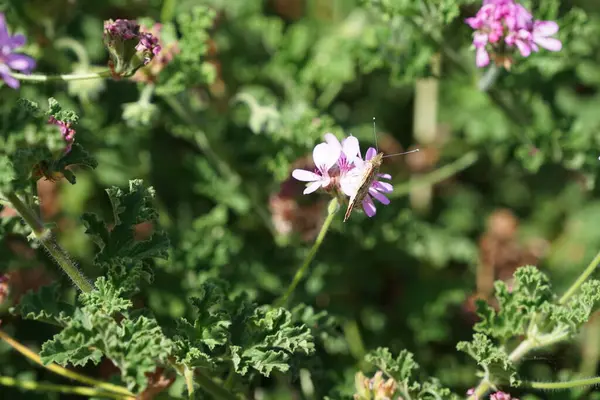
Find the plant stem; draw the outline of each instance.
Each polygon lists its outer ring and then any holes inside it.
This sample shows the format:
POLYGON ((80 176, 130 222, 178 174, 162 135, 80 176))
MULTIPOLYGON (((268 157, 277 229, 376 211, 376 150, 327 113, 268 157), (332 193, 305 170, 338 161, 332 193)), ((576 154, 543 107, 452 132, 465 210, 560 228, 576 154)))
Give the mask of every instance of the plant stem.
POLYGON ((34 211, 30 208, 18 197, 16 193, 12 192, 6 194, 6 198, 11 202, 12 206, 22 217, 32 230, 33 235, 41 242, 44 247, 56 262, 71 279, 78 288, 83 292, 89 292, 93 290, 93 286, 90 282, 71 259, 67 253, 55 240, 50 230, 46 228, 38 218, 34 211))
POLYGON ((201 371, 202 370, 197 369, 195 375, 196 380, 201 387, 216 398, 219 399, 231 400, 235 400, 238 398, 227 390, 217 384, 208 376, 201 371))
POLYGON ((594 271, 600 262, 600 252, 598 252, 594 259, 590 263, 578 278, 565 293, 559 300, 559 304, 565 304, 568 299, 573 295, 594 271))
POLYGON ((334 197, 330 202, 328 208, 328 215, 324 222, 318 235, 313 245, 300 268, 297 270, 295 275, 284 295, 280 299, 276 301, 275 305, 279 307, 283 306, 286 302, 304 276, 311 262, 321 245, 339 207, 338 200, 334 197))
POLYGON ((34 74, 28 75, 14 72, 10 74, 13 78, 17 79, 20 81, 24 82, 41 83, 53 81, 73 81, 80 80, 101 79, 113 76, 112 75, 109 69, 103 71, 97 72, 82 73, 70 74, 48 75, 40 74, 34 74))
POLYGON ((475 163, 478 158, 478 154, 474 151, 470 151, 458 159, 436 170, 424 175, 421 175, 419 178, 396 187, 393 193, 387 194, 388 197, 396 198, 404 196, 410 193, 411 190, 417 187, 425 185, 432 185, 440 182, 456 174, 461 171, 466 169, 475 163))
POLYGON ((187 366, 185 367, 184 368, 184 376, 188 393, 188 396, 190 400, 194 400, 194 370, 187 367, 187 366))
POLYGON ((587 386, 600 384, 600 377, 594 377, 592 378, 576 379, 576 380, 560 382, 524 382, 525 386, 535 389, 550 390, 569 389, 583 386, 587 386))
POLYGON ((109 383, 103 382, 67 369, 53 363, 47 364, 46 365, 42 362, 40 357, 32 351, 8 335, 4 331, 0 330, 0 339, 4 341, 14 349, 33 362, 43 367, 56 374, 72 380, 76 381, 124 396, 135 396, 130 391, 123 387, 109 383))
POLYGON ((116 399, 135 399, 135 396, 126 396, 118 394, 105 392, 105 391, 94 388, 82 386, 75 386, 61 385, 46 383, 40 383, 33 381, 25 381, 6 376, 0 376, 0 385, 6 386, 17 387, 25 390, 45 392, 57 392, 67 394, 71 394, 90 397, 100 397, 116 399))

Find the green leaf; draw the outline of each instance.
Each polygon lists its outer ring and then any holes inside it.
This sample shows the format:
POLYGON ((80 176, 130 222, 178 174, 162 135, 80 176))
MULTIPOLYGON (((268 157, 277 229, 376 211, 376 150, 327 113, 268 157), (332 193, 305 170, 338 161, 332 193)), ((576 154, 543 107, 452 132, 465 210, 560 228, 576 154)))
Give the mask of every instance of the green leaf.
POLYGON ((156 321, 145 316, 134 317, 126 312, 132 305, 130 301, 119 297, 122 289, 116 288, 103 278, 98 278, 95 291, 80 295, 80 300, 84 307, 75 309, 73 317, 65 328, 52 339, 43 344, 40 356, 45 364, 52 362, 65 366, 69 364, 83 366, 90 362, 98 364, 103 356, 109 358, 120 371, 122 380, 128 389, 141 391, 146 388, 148 379, 145 375, 155 371, 157 364, 165 362, 172 349, 172 342, 164 336, 156 321), (112 314, 120 316, 115 319, 112 314))
POLYGON ((75 306, 60 300, 59 284, 54 284, 41 287, 37 292, 31 291, 27 292, 20 300, 18 305, 10 311, 21 316, 22 318, 36 320, 43 322, 60 326, 65 326, 71 319, 75 311, 75 306))
POLYGON ((414 360, 413 354, 403 349, 395 359, 389 349, 380 347, 365 356, 365 361, 375 366, 386 373, 390 377, 394 379, 398 382, 411 382, 413 378, 414 373, 418 370, 419 366, 414 360))

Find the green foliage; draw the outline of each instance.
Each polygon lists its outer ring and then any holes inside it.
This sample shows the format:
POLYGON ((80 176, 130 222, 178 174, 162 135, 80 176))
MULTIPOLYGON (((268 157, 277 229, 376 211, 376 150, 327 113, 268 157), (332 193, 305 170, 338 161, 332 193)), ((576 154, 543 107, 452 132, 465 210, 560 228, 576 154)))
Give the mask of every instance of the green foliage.
POLYGON ((206 281, 201 288, 201 295, 190 299, 198 314, 193 324, 186 319, 179 320, 175 344, 177 361, 189 367, 215 367, 232 362, 235 372, 243 376, 254 370, 267 377, 274 371, 287 372, 290 368, 292 357, 297 354, 311 355, 314 350, 313 336, 306 325, 295 323, 290 312, 284 309, 265 306, 260 307, 250 302, 242 295, 232 298, 227 295, 227 286, 225 281, 206 281))
POLYGON ((20 315, 24 318, 61 326, 67 325, 71 320, 75 311, 73 305, 60 299, 60 286, 56 284, 52 284, 41 288, 36 292, 31 291, 25 294, 18 305, 14 308, 13 312, 20 315))
POLYGON ((43 345, 40 355, 44 364, 54 362, 64 366, 71 364, 75 366, 83 366, 90 362, 98 364, 103 356, 109 358, 120 371, 122 380, 130 390, 143 390, 147 385, 147 378, 145 374, 154 372, 158 363, 164 363, 171 351, 172 342, 164 336, 156 321, 144 316, 136 316, 130 310, 132 306, 131 301, 121 298, 122 290, 113 286, 103 278, 96 280, 96 289, 89 293, 81 294, 79 298, 81 306, 76 308, 71 319, 63 330, 43 345))

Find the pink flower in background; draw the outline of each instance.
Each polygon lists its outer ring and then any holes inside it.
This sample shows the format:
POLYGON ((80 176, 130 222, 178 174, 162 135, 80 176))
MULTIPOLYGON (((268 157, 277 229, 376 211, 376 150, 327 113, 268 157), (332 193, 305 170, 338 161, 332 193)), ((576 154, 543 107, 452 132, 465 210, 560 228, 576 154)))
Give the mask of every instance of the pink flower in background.
POLYGON ((558 24, 553 21, 542 21, 534 20, 530 12, 514 0, 485 0, 481 8, 474 17, 468 18, 464 21, 475 30, 473 37, 473 45, 476 51, 476 65, 481 68, 488 65, 491 58, 495 58, 496 64, 510 67, 510 54, 516 47, 524 58, 535 52, 539 51, 539 47, 552 51, 559 51, 563 46, 558 39, 551 37, 558 32, 558 24))
POLYGON ((495 393, 490 396, 490 400, 519 400, 518 398, 514 398, 509 394, 504 392, 500 392, 500 391, 495 393))
POLYGON ((25 45, 26 41, 25 36, 19 34, 11 36, 7 27, 4 14, 0 12, 0 80, 4 81, 11 88, 16 89, 20 86, 19 81, 11 75, 11 69, 25 74, 29 74, 35 68, 36 64, 35 60, 29 56, 13 53, 16 49, 25 45))

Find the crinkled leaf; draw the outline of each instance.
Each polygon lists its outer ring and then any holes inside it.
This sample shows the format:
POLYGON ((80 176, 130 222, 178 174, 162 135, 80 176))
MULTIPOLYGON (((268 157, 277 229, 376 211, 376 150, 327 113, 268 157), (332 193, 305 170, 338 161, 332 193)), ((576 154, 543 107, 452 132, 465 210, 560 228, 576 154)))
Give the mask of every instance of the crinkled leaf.
POLYGON ((395 359, 389 349, 380 347, 365 356, 365 360, 379 369, 383 371, 390 377, 394 379, 398 382, 404 382, 408 383, 412 381, 413 375, 419 367, 418 365, 414 360, 413 354, 403 349, 395 359))
POLYGON ((583 324, 589 320, 591 314, 597 309, 600 302, 600 281, 596 280, 590 280, 582 285, 578 292, 563 305, 553 304, 548 304, 543 307, 543 312, 547 315, 551 325, 546 328, 565 332, 572 335, 577 333, 583 324))
POLYGON ((22 318, 35 320, 61 326, 66 325, 71 319, 75 311, 75 306, 60 300, 59 284, 53 284, 41 287, 38 291, 29 291, 21 298, 18 305, 12 311, 22 316, 22 318))

